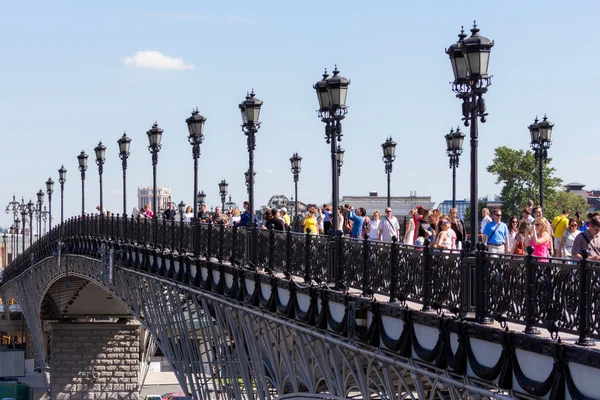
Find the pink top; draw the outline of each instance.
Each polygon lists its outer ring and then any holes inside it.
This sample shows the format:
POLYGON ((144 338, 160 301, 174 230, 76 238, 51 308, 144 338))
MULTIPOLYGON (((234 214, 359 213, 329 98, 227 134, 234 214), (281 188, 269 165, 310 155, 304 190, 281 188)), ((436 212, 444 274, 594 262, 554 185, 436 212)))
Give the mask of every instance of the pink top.
POLYGON ((533 248, 534 248, 533 254, 534 256, 543 257, 547 257, 548 255, 548 251, 550 242, 548 239, 548 241, 542 244, 540 244, 536 245, 532 243, 533 248))

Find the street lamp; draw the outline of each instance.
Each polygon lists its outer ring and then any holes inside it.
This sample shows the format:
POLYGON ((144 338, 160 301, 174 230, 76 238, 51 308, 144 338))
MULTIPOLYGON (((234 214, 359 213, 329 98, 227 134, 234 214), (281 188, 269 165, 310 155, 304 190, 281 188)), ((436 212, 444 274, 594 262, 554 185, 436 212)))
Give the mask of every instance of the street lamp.
POLYGON ((299 230, 298 211, 298 186, 299 174, 301 170, 301 166, 302 156, 301 158, 296 151, 290 159, 291 167, 291 171, 293 175, 295 189, 294 218, 294 226, 296 230, 299 230))
MULTIPOLYGON (((16 225, 17 227, 17 235, 18 233, 19 224, 16 221, 18 218, 20 203, 16 200, 16 196, 13 194, 12 200, 6 205, 5 213, 8 214, 12 211, 13 215, 13 226, 16 225)), ((18 242, 15 246, 15 236, 14 229, 11 235, 11 253, 13 254, 16 252, 15 247, 18 247, 18 242)))
POLYGON ((103 145, 101 140, 94 149, 96 157, 96 163, 98 166, 99 179, 100 195, 100 216, 104 215, 103 200, 103 187, 102 183, 103 167, 105 160, 106 146, 103 145))
POLYGON ((29 217, 29 237, 30 235, 29 246, 33 245, 32 244, 33 234, 33 228, 32 224, 33 220, 33 214, 35 209, 34 206, 35 204, 31 201, 31 198, 27 204, 27 210, 29 217))
POLYGON ((20 223, 21 221, 17 216, 14 221, 12 232, 13 237, 12 238, 13 243, 12 244, 14 250, 12 252, 13 256, 12 257, 13 261, 18 255, 19 250, 18 247, 18 236, 20 228, 20 223))
POLYGON ((150 130, 147 131, 148 141, 149 139, 149 144, 148 148, 151 153, 152 157, 153 177, 153 212, 154 228, 155 236, 157 233, 157 218, 158 214, 157 209, 156 177, 157 166, 158 160, 158 153, 161 148, 161 144, 163 129, 159 128, 157 122, 155 122, 150 130))
POLYGON ((458 41, 445 50, 449 56, 454 76, 454 80, 452 84, 452 90, 456 93, 456 97, 462 101, 462 113, 465 126, 470 126, 471 153, 470 158, 471 165, 470 216, 470 225, 472 246, 474 250, 478 239, 477 211, 478 207, 478 175, 477 171, 478 165, 477 159, 478 135, 478 117, 483 124, 487 115, 483 97, 491 83, 491 78, 488 74, 488 69, 490 52, 494 42, 480 35, 475 22, 468 38, 462 29, 458 41))
POLYGON ((79 167, 78 167, 81 173, 82 189, 82 203, 81 212, 82 218, 85 217, 85 184, 84 186, 85 178, 85 173, 87 169, 87 165, 88 155, 82 150, 80 154, 77 156, 79 167))
POLYGON ((202 190, 201 192, 197 194, 197 201, 198 203, 197 208, 199 209, 200 206, 205 203, 206 195, 202 190))
POLYGON ((385 170, 387 177, 387 207, 391 207, 391 200, 390 179, 394 160, 396 159, 395 152, 397 143, 390 136, 382 145, 383 155, 383 159, 385 166, 385 170))
MULTIPOLYGON (((240 110, 243 123, 242 129, 247 138, 247 145, 249 156, 249 166, 248 173, 249 177, 254 177, 254 152, 256 144, 255 137, 260 127, 259 117, 263 101, 256 98, 253 89, 252 92, 246 96, 245 100, 238 106, 240 110)), ((248 228, 252 228, 253 231, 249 254, 249 258, 252 265, 256 264, 255 240, 256 241, 254 218, 254 179, 250 179, 248 189, 248 209, 249 213, 248 228)))
POLYGON ((445 136, 447 148, 447 154, 449 158, 449 167, 452 168, 452 208, 456 208, 456 169, 459 165, 459 157, 462 153, 463 149, 463 145, 465 134, 460 131, 460 127, 457 127, 457 130, 455 131, 451 129, 450 133, 446 134, 445 136))
POLYGON ((117 140, 119 148, 119 156, 122 161, 123 185, 123 218, 126 218, 126 180, 127 160, 130 154, 130 147, 131 139, 127 136, 125 132, 124 132, 122 137, 117 140))
MULTIPOLYGON (((327 143, 330 144, 332 176, 332 204, 334 217, 332 223, 332 233, 337 235, 338 229, 338 223, 337 212, 339 200, 339 170, 336 143, 342 140, 342 121, 347 113, 346 100, 350 80, 340 75, 336 65, 331 78, 325 69, 322 80, 318 81, 313 87, 316 91, 319 104, 318 116, 325 125, 325 138, 327 143)), ((343 289, 344 286, 341 279, 344 271, 341 269, 339 244, 335 246, 338 250, 333 258, 330 275, 335 276, 335 289, 343 289)))
POLYGON ((48 195, 48 199, 49 203, 48 207, 49 227, 50 229, 52 226, 52 212, 51 203, 53 191, 54 183, 55 183, 50 176, 46 182, 46 191, 48 195))
POLYGON ((226 197, 228 193, 228 183, 224 180, 222 180, 219 184, 219 191, 221 199, 222 206, 222 210, 226 209, 225 208, 225 203, 226 197))
MULTIPOLYGON (((245 182, 247 187, 247 192, 249 195, 250 191, 250 184, 249 173, 247 170, 244 174, 245 178, 245 182)), ((256 172, 253 172, 253 180, 252 179, 253 183, 255 179, 254 178, 256 176, 256 172)))
POLYGON ((344 156, 345 151, 338 143, 338 145, 335 152, 335 160, 336 160, 338 179, 341 174, 341 167, 343 166, 344 156))
POLYGON ((66 181, 66 177, 67 171, 64 167, 64 165, 61 165, 61 168, 58 170, 59 174, 59 181, 61 189, 61 225, 63 224, 64 220, 64 185, 66 181))
POLYGON ((204 128, 206 117, 202 116, 196 107, 196 109, 190 117, 185 120, 189 130, 188 140, 192 148, 192 152, 194 164, 194 186, 193 199, 196 199, 198 194, 198 161, 200 154, 200 146, 204 139, 204 128))
POLYGON ((22 202, 20 211, 22 218, 21 217, 22 223, 22 250, 24 253, 25 249, 25 230, 28 211, 28 204, 25 204, 23 199, 22 202))
POLYGON ((536 116, 534 123, 528 126, 531 138, 531 147, 534 152, 535 160, 539 166, 539 205, 543 210, 543 195, 544 189, 543 166, 547 161, 548 157, 548 150, 551 146, 552 142, 552 131, 554 124, 547 119, 546 114, 541 122, 539 122, 536 116))
POLYGON ((8 262, 7 242, 7 234, 5 233, 4 232, 2 237, 3 239, 3 268, 6 268, 6 266, 8 262))
POLYGON ((38 221, 38 240, 41 236, 42 232, 42 207, 44 199, 44 193, 41 189, 36 193, 37 199, 37 209, 36 209, 38 221))

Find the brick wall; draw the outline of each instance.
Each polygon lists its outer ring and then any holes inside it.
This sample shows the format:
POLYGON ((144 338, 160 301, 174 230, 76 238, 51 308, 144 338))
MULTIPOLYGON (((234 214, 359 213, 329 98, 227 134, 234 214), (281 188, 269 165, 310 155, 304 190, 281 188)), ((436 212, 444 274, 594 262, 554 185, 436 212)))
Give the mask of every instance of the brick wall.
POLYGON ((51 340, 50 373, 50 383, 53 396, 56 400, 99 399, 138 399, 139 351, 139 326, 117 323, 56 323, 52 325, 51 340))

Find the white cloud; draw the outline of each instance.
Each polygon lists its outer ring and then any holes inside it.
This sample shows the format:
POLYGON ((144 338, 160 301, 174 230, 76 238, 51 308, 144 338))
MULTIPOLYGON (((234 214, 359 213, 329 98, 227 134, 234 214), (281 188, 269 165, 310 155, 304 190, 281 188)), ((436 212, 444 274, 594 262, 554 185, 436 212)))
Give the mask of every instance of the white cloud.
POLYGON ((196 67, 192 64, 186 64, 182 58, 178 57, 169 57, 164 55, 158 51, 139 51, 132 57, 127 57, 122 60, 125 65, 136 67, 159 69, 184 70, 190 70, 196 67))

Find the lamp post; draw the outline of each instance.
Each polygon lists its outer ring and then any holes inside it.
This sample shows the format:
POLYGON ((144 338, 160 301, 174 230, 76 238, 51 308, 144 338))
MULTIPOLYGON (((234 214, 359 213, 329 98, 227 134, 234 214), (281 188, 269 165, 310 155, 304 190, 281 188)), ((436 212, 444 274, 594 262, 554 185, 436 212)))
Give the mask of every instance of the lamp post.
POLYGON ((182 200, 178 205, 179 214, 180 216, 180 220, 183 221, 183 215, 185 212, 186 205, 182 200))
POLYGON ((87 165, 88 155, 82 150, 80 154, 77 156, 78 160, 79 167, 78 167, 81 173, 82 189, 82 198, 81 215, 83 219, 85 216, 85 173, 87 169, 87 165))
MULTIPOLYGON (((336 65, 331 78, 325 69, 322 80, 318 81, 313 87, 316 91, 319 104, 318 116, 325 125, 325 138, 327 143, 330 144, 332 177, 332 206, 334 216, 332 222, 332 230, 333 234, 337 234, 338 230, 338 223, 337 212, 339 200, 339 173, 336 143, 342 140, 342 121, 347 113, 346 100, 350 80, 341 76, 336 65)), ((342 281, 343 272, 339 260, 340 254, 340 246, 336 245, 337 250, 336 254, 333 258, 330 274, 335 277, 335 288, 339 290, 344 288, 342 281)))
POLYGON ((27 209, 29 217, 29 246, 33 245, 32 244, 33 236, 33 228, 32 224, 33 220, 33 214, 35 210, 34 206, 35 206, 31 199, 30 200, 27 204, 27 209))
POLYGON ((14 260, 16 256, 17 257, 19 252, 18 245, 18 235, 19 233, 21 220, 17 217, 16 218, 13 226, 12 233, 13 237, 12 238, 13 242, 12 247, 13 245, 12 258, 14 260))
POLYGON ((64 165, 61 165, 61 168, 58 170, 59 174, 59 181, 61 189, 61 225, 63 224, 64 220, 64 185, 66 181, 66 175, 67 171, 64 167, 64 165))
POLYGON ((37 209, 36 209, 38 221, 38 239, 41 237, 42 233, 42 207, 44 199, 44 193, 41 189, 36 193, 37 199, 37 209))
POLYGON ((462 29, 458 41, 445 50, 450 59, 454 76, 454 80, 452 84, 452 90, 456 93, 456 97, 462 101, 462 113, 465 126, 470 126, 470 143, 471 149, 470 160, 471 166, 470 187, 470 225, 472 246, 474 250, 478 239, 478 225, 477 221, 478 197, 478 117, 483 124, 487 115, 483 97, 491 83, 491 78, 488 74, 488 69, 490 52, 494 42, 480 35, 475 22, 468 38, 462 29))
POLYGON ((3 242, 3 268, 5 268, 8 261, 7 244, 7 234, 5 233, 4 232, 2 236, 3 242))
POLYGON ((26 223, 28 211, 28 204, 24 204, 24 200, 23 199, 21 206, 21 213, 22 219, 21 217, 22 223, 22 250, 24 253, 25 249, 25 233, 26 223))
POLYGON ((55 183, 50 176, 46 182, 46 192, 48 195, 48 200, 49 204, 48 206, 48 210, 49 228, 53 227, 52 226, 52 210, 51 205, 54 183, 55 183))
MULTIPOLYGON (((13 226, 17 225, 17 235, 18 233, 19 225, 16 221, 18 218, 20 203, 16 200, 16 196, 13 194, 12 200, 6 205, 5 213, 8 214, 12 211, 13 215, 13 226)), ((14 230, 11 233, 11 253, 15 254, 15 235, 14 230)), ((18 243, 16 245, 18 248, 18 243)))
POLYGON ((194 182, 193 186, 194 190, 192 199, 196 199, 198 195, 198 161, 200 154, 200 146, 204 139, 204 128, 206 117, 202 116, 196 107, 196 109, 190 117, 185 120, 188 127, 188 140, 192 148, 192 153, 194 164, 194 182))
POLYGON ((445 136, 447 148, 447 154, 449 158, 449 166, 452 170, 452 208, 456 208, 456 169, 459 165, 459 158, 462 153, 465 134, 460 131, 460 127, 459 126, 455 132, 453 129, 447 134, 445 136))
POLYGON ((205 203, 206 195, 202 190, 201 192, 197 194, 197 204, 198 202, 197 208, 199 211, 200 206, 205 203))
POLYGON ((300 230, 299 229, 298 212, 298 186, 299 174, 301 170, 301 166, 302 156, 301 158, 296 151, 290 159, 291 167, 291 171, 293 175, 295 190, 294 199, 295 197, 294 210, 294 226, 296 231, 300 230))
MULTIPOLYGON (((249 172, 247 171, 244 173, 245 177, 245 181, 247 188, 247 192, 249 195, 250 191, 250 185, 249 172)), ((256 176, 256 172, 253 172, 253 177, 252 181, 254 182, 254 177, 256 176)))
POLYGON ((345 150, 338 144, 338 145, 335 152, 335 160, 336 160, 338 179, 340 175, 341 177, 341 167, 343 166, 345 150))
POLYGON ((552 131, 554 124, 548 120, 545 114, 542 122, 538 122, 537 116, 535 119, 533 124, 529 125, 528 130, 529 128, 531 139, 531 147, 534 152, 535 160, 539 166, 539 206, 543 209, 544 180, 543 173, 543 167, 548 158, 548 150, 551 146, 552 142, 552 131))
POLYGON ((147 135, 149 140, 149 144, 148 148, 151 153, 152 157, 153 177, 153 210, 154 232, 156 236, 158 218, 157 205, 156 181, 156 177, 158 158, 158 153, 161 148, 161 144, 163 129, 159 128, 157 122, 155 122, 150 130, 147 131, 147 135))
POLYGON ((228 183, 223 179, 219 184, 219 192, 221 199, 222 206, 222 210, 226 209, 225 208, 225 203, 226 197, 228 193, 228 183))
POLYGON ((103 183, 102 179, 103 171, 103 167, 105 160, 106 146, 103 145, 101 140, 94 149, 96 157, 96 163, 98 167, 99 178, 100 200, 100 216, 104 215, 103 200, 103 183))
MULTIPOLYGON (((255 97, 254 90, 246 96, 245 100, 238 106, 240 110, 243 123, 242 129, 247 138, 247 145, 249 156, 249 167, 248 171, 249 177, 254 177, 254 155, 256 134, 260 128, 259 116, 263 102, 255 97)), ((250 260, 253 265, 256 263, 255 241, 256 237, 255 232, 256 228, 254 222, 254 179, 251 179, 248 187, 248 199, 249 205, 248 209, 249 213, 248 227, 253 229, 252 238, 250 248, 250 260)))
POLYGON ((126 180, 127 160, 130 154, 130 147, 131 139, 127 136, 125 132, 124 132, 121 138, 120 137, 117 141, 119 148, 119 156, 122 161, 122 167, 123 179, 122 177, 123 185, 123 218, 126 218, 127 213, 126 212, 126 180))
POLYGON ((391 189, 390 185, 391 181, 391 174, 393 166, 393 163, 396 157, 395 155, 396 143, 391 136, 382 144, 383 155, 383 159, 385 166, 385 170, 387 177, 387 207, 391 207, 391 189))

